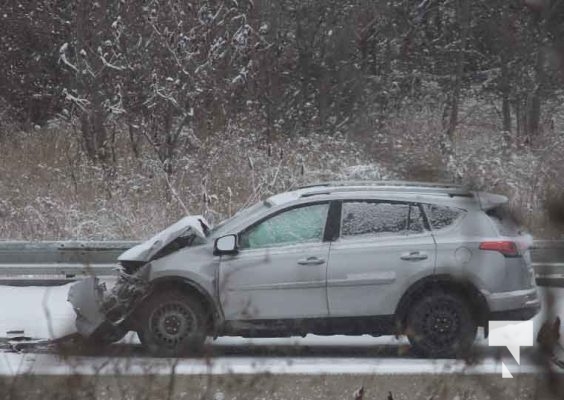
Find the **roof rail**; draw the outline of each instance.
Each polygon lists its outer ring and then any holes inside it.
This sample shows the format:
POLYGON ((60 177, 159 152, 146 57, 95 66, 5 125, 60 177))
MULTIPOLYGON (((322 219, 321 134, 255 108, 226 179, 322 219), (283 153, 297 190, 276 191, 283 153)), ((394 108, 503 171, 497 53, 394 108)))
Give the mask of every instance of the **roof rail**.
POLYGON ((401 193, 426 194, 429 195, 439 195, 451 197, 474 197, 473 193, 463 186, 459 185, 440 184, 413 182, 379 181, 375 182, 371 181, 350 181, 346 182, 330 182, 302 187, 299 197, 309 197, 336 193, 359 192, 368 192, 372 191, 379 192, 389 191, 401 193))
POLYGON ((465 189, 465 186, 456 184, 437 182, 428 182, 406 181, 384 181, 356 180, 351 180, 347 181, 332 181, 309 184, 298 187, 298 189, 304 189, 320 187, 324 187, 367 186, 378 187, 383 186, 406 187, 431 188, 440 188, 465 189))

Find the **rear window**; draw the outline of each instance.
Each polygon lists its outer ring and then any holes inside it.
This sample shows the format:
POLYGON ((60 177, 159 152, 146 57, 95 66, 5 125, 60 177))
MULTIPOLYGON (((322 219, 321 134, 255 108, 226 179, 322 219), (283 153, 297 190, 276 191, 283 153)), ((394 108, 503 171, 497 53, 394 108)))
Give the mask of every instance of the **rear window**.
POLYGON ((462 216, 464 212, 463 210, 451 207, 428 204, 424 205, 425 211, 429 220, 431 227, 435 230, 443 229, 454 224, 454 222, 458 220, 458 218, 462 216))
POLYGON ((502 205, 486 211, 486 213, 490 219, 493 221, 501 235, 506 236, 519 236, 522 230, 518 221, 513 214, 510 209, 506 205, 502 205))

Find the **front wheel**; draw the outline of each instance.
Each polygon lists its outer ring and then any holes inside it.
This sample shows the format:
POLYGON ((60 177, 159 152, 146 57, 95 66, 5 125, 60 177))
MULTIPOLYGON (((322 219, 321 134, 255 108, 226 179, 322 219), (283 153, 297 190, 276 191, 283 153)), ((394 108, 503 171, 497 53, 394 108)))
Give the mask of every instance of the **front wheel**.
POLYGON ((432 358, 450 358, 467 356, 476 336, 477 324, 466 302, 457 295, 445 292, 431 292, 412 305, 407 318, 407 334, 414 352, 419 355, 432 358))
POLYGON ((172 357, 189 354, 195 354, 201 351, 207 334, 207 320, 204 308, 199 300, 192 296, 175 291, 154 294, 142 306, 140 325, 138 332, 139 337, 142 343, 152 354, 172 357))

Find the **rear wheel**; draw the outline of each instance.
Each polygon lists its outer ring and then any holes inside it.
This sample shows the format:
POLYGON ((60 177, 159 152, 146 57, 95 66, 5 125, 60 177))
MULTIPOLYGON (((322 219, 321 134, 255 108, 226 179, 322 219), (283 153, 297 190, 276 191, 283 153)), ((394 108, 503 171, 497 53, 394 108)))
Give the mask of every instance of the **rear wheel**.
POLYGON ((446 292, 432 292, 413 304, 407 318, 407 335, 415 353, 424 357, 441 358, 463 357, 467 356, 475 339, 477 329, 477 325, 469 307, 463 299, 457 295, 446 292))
POLYGON ((142 305, 143 309, 140 316, 138 335, 143 345, 153 354, 167 356, 177 356, 197 353, 201 351, 208 331, 207 320, 204 307, 198 299, 193 296, 181 293, 177 291, 173 291, 154 294, 142 305))

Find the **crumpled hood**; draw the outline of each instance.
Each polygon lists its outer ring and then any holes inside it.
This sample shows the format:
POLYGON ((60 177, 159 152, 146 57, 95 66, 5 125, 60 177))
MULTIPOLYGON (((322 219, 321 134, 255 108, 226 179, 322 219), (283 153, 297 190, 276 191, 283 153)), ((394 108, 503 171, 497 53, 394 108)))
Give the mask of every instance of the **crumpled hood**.
POLYGON ((196 216, 188 216, 183 218, 143 243, 133 247, 121 254, 118 258, 119 261, 128 261, 147 262, 163 248, 179 237, 185 235, 189 231, 202 239, 206 238, 202 225, 209 229, 209 224, 203 216, 200 215, 196 216))

